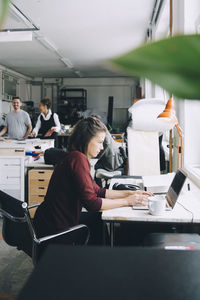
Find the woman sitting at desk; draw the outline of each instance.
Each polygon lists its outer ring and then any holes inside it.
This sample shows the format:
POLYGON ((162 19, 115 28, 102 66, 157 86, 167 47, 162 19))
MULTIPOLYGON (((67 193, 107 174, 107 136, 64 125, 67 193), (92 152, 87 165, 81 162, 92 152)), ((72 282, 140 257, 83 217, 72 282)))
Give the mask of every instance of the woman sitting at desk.
POLYGON ((99 244, 99 238, 102 226, 101 221, 101 217, 99 213, 93 213, 103 210, 121 207, 146 204, 147 197, 152 194, 142 191, 130 191, 109 190, 104 188, 100 188, 93 180, 90 174, 90 165, 89 160, 97 156, 99 152, 103 149, 103 143, 106 132, 106 128, 102 122, 96 118, 89 117, 78 122, 73 131, 69 139, 68 148, 68 152, 62 160, 57 165, 51 178, 45 199, 43 203, 38 208, 35 215, 34 222, 37 233, 40 237, 58 232, 81 223, 88 225, 91 235, 90 244, 99 244), (81 213, 83 206, 91 213, 81 213))
POLYGON ((40 114, 37 121, 36 125, 31 134, 32 137, 35 137, 39 134, 37 133, 41 134, 41 138, 46 138, 55 139, 57 135, 58 132, 60 131, 61 127, 58 116, 56 113, 52 113, 52 112, 50 108, 51 106, 51 102, 49 98, 45 98, 40 101, 39 108, 40 114))

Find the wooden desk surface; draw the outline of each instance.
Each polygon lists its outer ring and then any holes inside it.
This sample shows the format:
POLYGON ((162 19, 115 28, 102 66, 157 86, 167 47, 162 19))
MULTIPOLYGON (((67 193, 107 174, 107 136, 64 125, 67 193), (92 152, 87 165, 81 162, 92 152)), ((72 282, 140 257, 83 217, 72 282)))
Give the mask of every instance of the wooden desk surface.
MULTIPOLYGON (((163 215, 159 216, 154 216, 150 215, 148 210, 133 210, 132 207, 125 207, 109 210, 105 210, 102 214, 102 219, 106 221, 124 221, 147 222, 158 222, 192 223, 192 222, 196 223, 200 223, 200 190, 190 181, 191 190, 186 192, 186 188, 182 191, 174 208, 172 211, 165 211, 163 215), (179 205, 182 204, 183 206, 179 205)), ((111 184, 115 181, 120 182, 120 179, 112 179, 111 184)), ((127 183, 131 183, 127 177, 127 183)))
POLYGON ((70 299, 77 300, 83 299, 92 300, 100 300, 104 299, 117 300, 148 300, 200 300, 200 251, 188 251, 166 250, 131 247, 127 248, 119 247, 114 248, 104 247, 78 247, 56 246, 50 246, 45 253, 44 256, 34 270, 17 299, 20 300, 45 300, 43 299, 53 300, 57 299, 62 300, 70 299))

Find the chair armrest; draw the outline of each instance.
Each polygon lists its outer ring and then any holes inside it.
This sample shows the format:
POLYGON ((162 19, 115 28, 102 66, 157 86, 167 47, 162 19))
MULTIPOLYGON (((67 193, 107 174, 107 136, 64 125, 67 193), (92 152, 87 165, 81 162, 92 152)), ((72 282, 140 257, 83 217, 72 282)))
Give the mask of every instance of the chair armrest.
MULTIPOLYGON (((47 241, 52 240, 55 238, 60 237, 58 236, 62 236, 66 234, 72 233, 74 231, 78 230, 82 228, 87 228, 87 226, 82 224, 76 226, 74 226, 65 231, 52 235, 46 236, 38 239, 38 243, 40 244, 47 241)), ((89 230, 88 232, 88 236, 86 242, 86 244, 89 238, 89 230)))
POLYGON ((17 222, 22 223, 26 222, 26 218, 24 217, 17 217, 13 216, 7 212, 0 208, 0 213, 5 217, 14 222, 17 222))
POLYGON ((40 204, 41 203, 38 203, 28 206, 28 209, 31 209, 39 206, 40 204))

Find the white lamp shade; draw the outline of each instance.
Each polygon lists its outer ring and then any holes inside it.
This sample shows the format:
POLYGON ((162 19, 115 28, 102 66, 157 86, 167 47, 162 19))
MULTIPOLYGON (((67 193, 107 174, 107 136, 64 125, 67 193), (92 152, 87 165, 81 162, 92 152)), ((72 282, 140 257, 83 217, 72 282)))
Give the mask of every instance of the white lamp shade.
POLYGON ((173 128, 174 124, 170 122, 166 122, 162 119, 164 118, 159 119, 157 118, 160 113, 165 109, 165 104, 163 100, 158 98, 145 98, 147 99, 142 99, 137 102, 130 107, 129 109, 129 113, 131 113, 132 117, 132 128, 136 130, 147 131, 155 131, 164 132, 173 128))

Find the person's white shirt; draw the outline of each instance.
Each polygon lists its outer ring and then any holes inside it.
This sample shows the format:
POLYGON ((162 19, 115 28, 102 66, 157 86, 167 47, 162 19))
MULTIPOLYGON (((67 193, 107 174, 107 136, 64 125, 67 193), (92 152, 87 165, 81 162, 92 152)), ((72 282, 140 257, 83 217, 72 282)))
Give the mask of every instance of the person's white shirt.
MULTIPOLYGON (((35 127, 33 130, 33 131, 35 134, 35 136, 37 136, 39 131, 41 127, 41 119, 40 121, 41 114, 46 122, 47 121, 51 118, 52 113, 51 109, 49 109, 48 114, 45 116, 42 112, 39 116, 35 127)), ((59 119, 57 114, 55 113, 54 112, 53 116, 55 124, 55 132, 59 132, 61 129, 61 127, 59 119)))

